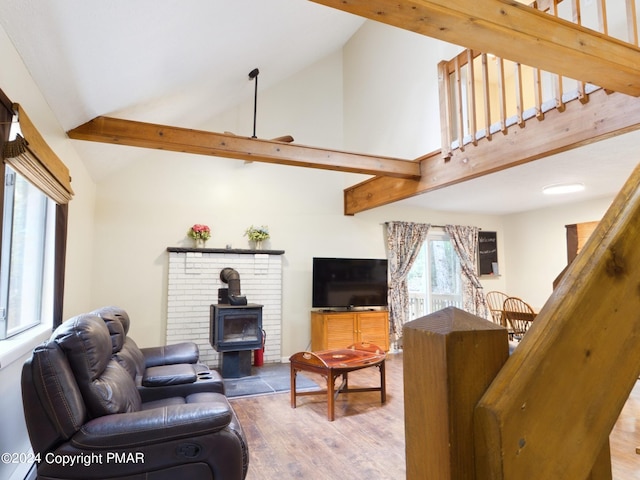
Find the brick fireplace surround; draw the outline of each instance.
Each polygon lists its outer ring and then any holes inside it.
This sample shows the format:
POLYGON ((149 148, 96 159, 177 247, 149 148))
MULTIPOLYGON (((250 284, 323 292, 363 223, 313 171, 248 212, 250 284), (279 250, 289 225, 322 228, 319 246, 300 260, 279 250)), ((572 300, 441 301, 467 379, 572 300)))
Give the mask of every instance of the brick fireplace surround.
POLYGON ((240 274, 241 294, 246 296, 249 302, 263 305, 263 328, 266 334, 264 363, 276 363, 281 361, 282 272, 282 257, 284 251, 272 250, 212 249, 207 248, 197 249, 169 247, 168 292, 166 343, 170 344, 185 341, 195 341, 199 348, 201 361, 213 368, 221 368, 222 355, 213 349, 209 342, 210 305, 217 303, 218 289, 229 287, 222 283, 219 276, 221 270, 227 267, 235 269, 240 274))

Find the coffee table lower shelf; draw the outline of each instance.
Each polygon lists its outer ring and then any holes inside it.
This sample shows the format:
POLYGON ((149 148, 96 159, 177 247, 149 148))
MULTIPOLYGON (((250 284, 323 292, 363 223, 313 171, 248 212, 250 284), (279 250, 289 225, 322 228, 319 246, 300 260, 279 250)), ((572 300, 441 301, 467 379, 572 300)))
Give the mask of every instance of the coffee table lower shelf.
POLYGON ((298 352, 290 357, 291 381, 291 407, 296 409, 296 400, 298 396, 327 394, 328 409, 327 413, 329 422, 335 419, 335 401, 340 393, 350 393, 380 391, 382 405, 386 401, 385 378, 385 352, 377 346, 367 343, 353 344, 345 349, 329 350, 318 352, 298 352), (348 381, 348 373, 370 367, 378 367, 380 375, 380 387, 349 388, 348 381), (305 371, 320 374, 326 378, 327 390, 296 392, 296 377, 298 371, 305 371), (335 381, 339 376, 343 377, 341 385, 336 389, 335 381))

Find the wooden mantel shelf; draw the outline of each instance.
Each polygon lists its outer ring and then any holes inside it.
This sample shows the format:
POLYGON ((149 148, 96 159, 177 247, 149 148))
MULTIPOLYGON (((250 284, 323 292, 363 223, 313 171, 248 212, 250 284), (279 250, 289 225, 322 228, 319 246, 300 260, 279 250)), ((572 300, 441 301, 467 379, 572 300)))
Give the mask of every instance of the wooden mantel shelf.
POLYGON ((216 248, 206 248, 184 247, 167 247, 167 252, 180 253, 192 252, 209 253, 238 254, 259 254, 278 255, 282 255, 286 252, 283 250, 249 249, 238 249, 216 248))

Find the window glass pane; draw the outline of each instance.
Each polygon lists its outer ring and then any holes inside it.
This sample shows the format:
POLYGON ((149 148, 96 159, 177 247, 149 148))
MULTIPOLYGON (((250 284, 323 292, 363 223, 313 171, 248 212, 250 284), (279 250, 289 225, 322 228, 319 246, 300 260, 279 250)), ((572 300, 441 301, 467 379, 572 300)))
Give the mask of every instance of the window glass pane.
POLYGON ((427 274, 426 249, 424 243, 407 277, 407 281, 409 296, 410 307, 409 318, 414 319, 423 316, 427 313, 427 305, 426 301, 427 295, 427 287, 428 283, 427 274))
POLYGON ((447 235, 437 237, 428 239, 430 270, 430 289, 429 293, 430 305, 430 313, 450 306, 462 307, 461 282, 461 273, 459 260, 447 235))
POLYGON ((437 233, 429 235, 412 267, 407 279, 410 303, 410 318, 417 318, 450 306, 462 307, 461 272, 459 260, 447 235, 437 233))
POLYGON ((449 240, 439 239, 433 239, 428 241, 429 246, 431 279, 431 293, 439 295, 455 295, 459 293, 460 280, 459 275, 459 263, 457 257, 449 240))
POLYGON ((2 268, 0 287, 0 297, 5 315, 2 337, 8 337, 40 323, 43 317, 43 306, 50 308, 52 304, 48 297, 52 295, 53 270, 50 258, 53 251, 52 220, 52 216, 47 212, 55 207, 49 198, 18 174, 7 168, 8 180, 5 184, 5 205, 3 223, 2 268))

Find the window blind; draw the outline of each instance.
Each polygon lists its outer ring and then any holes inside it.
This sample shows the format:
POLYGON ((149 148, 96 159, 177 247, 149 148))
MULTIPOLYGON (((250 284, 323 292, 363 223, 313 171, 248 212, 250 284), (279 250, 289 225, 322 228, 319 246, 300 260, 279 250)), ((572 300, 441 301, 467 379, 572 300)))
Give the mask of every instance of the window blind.
POLYGON ((14 112, 17 112, 18 120, 23 136, 18 134, 15 139, 6 143, 3 150, 4 161, 38 188, 60 205, 67 204, 73 196, 73 192, 68 168, 48 145, 35 127, 19 104, 13 104, 14 112))

